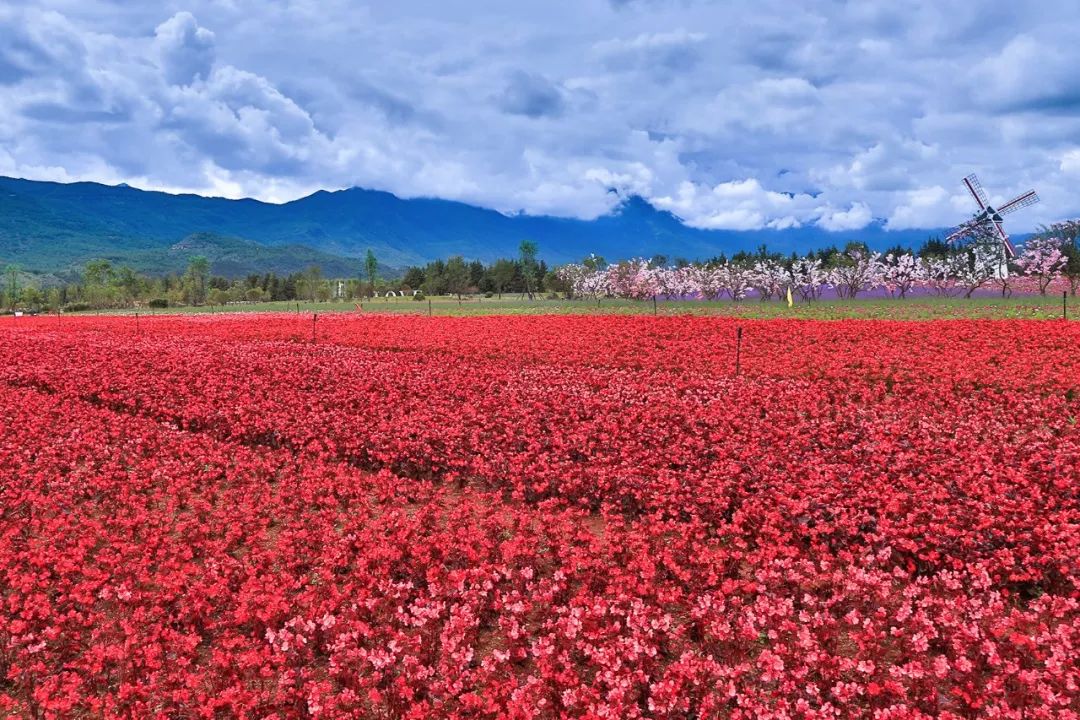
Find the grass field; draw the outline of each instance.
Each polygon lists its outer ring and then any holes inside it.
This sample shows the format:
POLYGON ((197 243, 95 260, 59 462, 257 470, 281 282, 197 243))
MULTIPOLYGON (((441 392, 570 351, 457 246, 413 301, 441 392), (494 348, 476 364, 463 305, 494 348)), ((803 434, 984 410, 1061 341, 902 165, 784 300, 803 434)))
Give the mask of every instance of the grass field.
MULTIPOLYGON (((748 300, 737 303, 729 301, 657 301, 654 311, 654 302, 617 299, 587 300, 571 300, 525 299, 507 296, 502 299, 494 298, 468 297, 460 301, 453 297, 436 297, 417 302, 410 298, 382 298, 364 302, 359 311, 355 302, 271 302, 218 306, 182 307, 154 310, 137 310, 142 315, 208 313, 263 312, 336 313, 383 313, 446 316, 578 314, 624 315, 643 314, 680 315, 713 315, 755 318, 772 318, 776 317, 818 319, 871 318, 891 319, 982 318, 1059 319, 1064 315, 1062 297, 1018 296, 1011 298, 931 298, 830 300, 796 304, 790 309, 784 302, 748 300)), ((1080 318, 1080 299, 1069 297, 1066 316, 1071 319, 1080 318)), ((135 314, 135 309, 104 311, 109 314, 135 314)))

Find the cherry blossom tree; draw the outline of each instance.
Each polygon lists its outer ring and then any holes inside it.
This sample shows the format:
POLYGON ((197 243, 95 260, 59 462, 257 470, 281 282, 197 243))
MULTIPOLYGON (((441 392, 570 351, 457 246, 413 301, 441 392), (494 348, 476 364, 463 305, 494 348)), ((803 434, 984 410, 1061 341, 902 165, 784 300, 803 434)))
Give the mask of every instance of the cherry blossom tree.
POLYGON ((619 297, 635 299, 647 299, 659 294, 661 289, 658 276, 659 269, 651 266, 645 259, 636 258, 610 266, 607 271, 609 285, 613 294, 619 297))
POLYGON ((976 290, 982 287, 995 278, 1001 278, 1007 275, 1007 269, 1003 271, 1004 263, 1004 255, 1000 245, 996 243, 977 242, 968 247, 959 257, 961 261, 956 268, 956 280, 964 289, 964 298, 970 298, 976 290))
POLYGON ((785 268, 772 259, 765 259, 755 263, 750 273, 750 283, 758 292, 762 301, 768 300, 773 298, 780 299, 783 295, 790 282, 790 278, 785 268))
POLYGON ((725 292, 736 302, 746 298, 754 280, 754 274, 752 270, 736 263, 727 262, 718 267, 721 284, 725 292))
POLYGON ((936 257, 926 261, 926 285, 936 294, 943 297, 956 297, 964 291, 957 283, 956 279, 962 270, 964 259, 958 255, 950 255, 945 257, 936 257))
POLYGON ((1060 238, 1062 240, 1060 248, 1065 257, 1065 262, 1062 272, 1069 284, 1071 295, 1075 296, 1080 288, 1080 219, 1073 219, 1052 224, 1049 228, 1044 228, 1043 235, 1060 238))
POLYGON ((855 298, 859 292, 865 291, 881 285, 883 268, 880 253, 870 251, 862 247, 851 246, 840 256, 839 263, 831 270, 831 282, 835 287, 839 297, 851 299, 855 298))
POLYGON ((1055 237, 1036 237, 1027 241, 1015 263, 1021 271, 1036 283, 1040 295, 1046 295, 1047 289, 1052 282, 1059 277, 1066 263, 1066 257, 1062 250, 1063 239, 1055 237))
POLYGON ((793 262, 789 272, 793 289, 797 292, 803 300, 809 302, 820 298, 823 289, 828 280, 828 273, 824 269, 819 259, 806 257, 797 259, 793 262))
POLYGON ((886 255, 881 267, 881 282, 891 295, 896 293, 902 300, 915 287, 927 279, 927 268, 923 261, 909 253, 897 254, 899 255, 890 254, 886 255))

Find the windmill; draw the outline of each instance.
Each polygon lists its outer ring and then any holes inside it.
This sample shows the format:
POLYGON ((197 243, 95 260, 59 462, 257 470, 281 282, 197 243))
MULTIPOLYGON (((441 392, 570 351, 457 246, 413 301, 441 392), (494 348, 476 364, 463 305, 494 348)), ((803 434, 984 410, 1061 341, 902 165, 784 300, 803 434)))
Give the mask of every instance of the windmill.
POLYGON ((1040 199, 1034 190, 1030 190, 997 208, 990 206, 987 196, 975 174, 971 174, 962 180, 978 206, 979 210, 972 219, 960 225, 946 238, 946 242, 952 243, 967 237, 991 237, 999 239, 1006 261, 1016 257, 1016 251, 1003 227, 1003 216, 1037 203, 1040 199))

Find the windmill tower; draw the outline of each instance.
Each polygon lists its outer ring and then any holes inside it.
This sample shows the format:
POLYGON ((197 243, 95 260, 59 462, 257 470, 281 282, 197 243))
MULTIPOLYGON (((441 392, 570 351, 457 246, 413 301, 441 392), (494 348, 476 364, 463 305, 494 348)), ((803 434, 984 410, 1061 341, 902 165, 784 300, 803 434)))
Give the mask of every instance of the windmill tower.
POLYGON ((1007 277, 1007 261, 1016 257, 1016 251, 1003 227, 1003 216, 1039 202, 1039 197, 1033 189, 996 208, 991 206, 987 196, 975 174, 971 174, 963 179, 964 184, 970 193, 978 207, 978 211, 972 219, 960 225, 946 238, 946 242, 953 243, 965 238, 976 237, 992 237, 999 241, 1002 255, 1002 261, 999 273, 1002 277, 1007 277))

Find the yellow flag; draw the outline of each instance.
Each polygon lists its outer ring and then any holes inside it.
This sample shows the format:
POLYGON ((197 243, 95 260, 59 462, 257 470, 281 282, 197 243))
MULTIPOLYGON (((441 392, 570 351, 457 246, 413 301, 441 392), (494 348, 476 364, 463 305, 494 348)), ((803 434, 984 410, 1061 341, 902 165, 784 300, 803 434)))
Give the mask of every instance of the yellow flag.
POLYGON ((792 293, 790 285, 787 289, 786 299, 787 301, 787 305, 789 308, 793 306, 793 298, 792 293))

